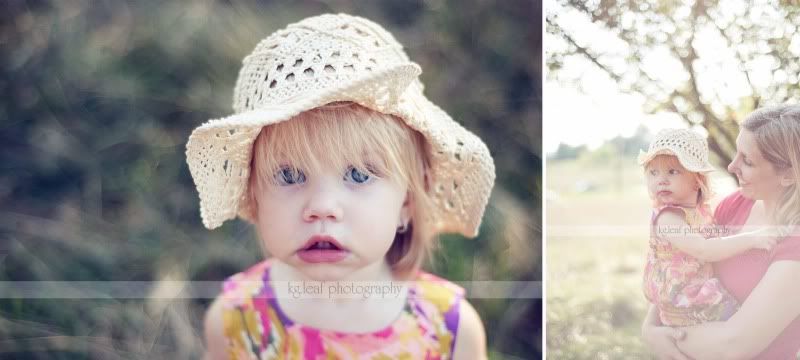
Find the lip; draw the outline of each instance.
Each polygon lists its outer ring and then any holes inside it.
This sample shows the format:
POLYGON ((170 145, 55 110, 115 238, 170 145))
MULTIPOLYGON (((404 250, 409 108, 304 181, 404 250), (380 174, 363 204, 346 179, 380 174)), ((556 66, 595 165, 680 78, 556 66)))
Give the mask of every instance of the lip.
POLYGON ((297 256, 303 261, 310 263, 334 263, 343 260, 350 252, 340 244, 334 237, 325 235, 315 235, 308 239, 308 240, 301 249, 297 251, 297 256), (337 249, 309 249, 315 244, 320 242, 329 242, 334 245, 337 249))
POLYGON ((329 242, 339 249, 346 250, 337 240, 337 239, 332 236, 328 235, 314 235, 308 239, 302 248, 304 250, 309 248, 317 243, 324 242, 329 242))
POLYGON ((659 196, 667 196, 672 194, 672 192, 671 191, 663 190, 662 191, 658 191, 657 194, 659 196))
POLYGON ((744 181, 740 175, 736 173, 733 174, 736 176, 737 182, 740 187, 746 185, 748 185, 748 182, 744 181))

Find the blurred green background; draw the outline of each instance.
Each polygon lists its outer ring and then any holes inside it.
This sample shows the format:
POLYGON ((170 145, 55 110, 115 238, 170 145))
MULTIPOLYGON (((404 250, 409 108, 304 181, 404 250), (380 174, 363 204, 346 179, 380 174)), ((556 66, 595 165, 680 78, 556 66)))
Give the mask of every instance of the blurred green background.
MULTIPOLYGON (((266 35, 302 18, 328 12, 344 12, 367 17, 385 26, 405 47, 412 59, 421 65, 427 95, 488 144, 497 166, 497 181, 478 239, 467 240, 453 235, 441 236, 441 248, 427 269, 454 281, 487 280, 541 281, 541 3, 528 1, 329 1, 261 2, 245 0, 215 1, 66 1, 4 1, 0 18, 0 281, 162 281, 173 280, 218 281, 260 260, 260 251, 251 227, 237 220, 209 232, 200 223, 197 195, 184 160, 185 142, 192 129, 209 119, 231 114, 232 91, 242 59, 266 35)), ((147 299, 21 299, 0 297, 0 358, 31 359, 126 359, 199 358, 202 354, 202 316, 210 298, 169 299, 156 284, 147 299)), ((530 299, 471 299, 485 323, 492 359, 527 359, 542 357, 542 300, 530 299)))

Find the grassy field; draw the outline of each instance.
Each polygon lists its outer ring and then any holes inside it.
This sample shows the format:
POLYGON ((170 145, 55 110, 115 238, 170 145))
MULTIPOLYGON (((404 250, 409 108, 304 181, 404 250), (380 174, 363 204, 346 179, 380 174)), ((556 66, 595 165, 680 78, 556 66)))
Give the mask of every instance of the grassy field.
MULTIPOLYGON (((640 326, 648 304, 641 291, 641 278, 646 258, 648 236, 649 202, 641 171, 632 159, 624 159, 609 166, 588 165, 579 161, 547 162, 546 215, 547 249, 546 300, 547 338, 546 343, 548 357, 574 359, 594 359, 647 358, 651 357, 640 339, 640 326)), ((720 172, 711 179, 718 193, 727 194, 734 186, 724 173, 720 172)))

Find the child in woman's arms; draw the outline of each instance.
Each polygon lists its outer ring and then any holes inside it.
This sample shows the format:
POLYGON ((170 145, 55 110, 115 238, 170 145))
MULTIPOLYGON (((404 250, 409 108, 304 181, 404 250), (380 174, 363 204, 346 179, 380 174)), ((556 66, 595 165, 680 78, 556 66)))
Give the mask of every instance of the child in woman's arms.
POLYGON ((708 174, 713 168, 708 161, 708 147, 705 139, 698 134, 686 129, 668 129, 659 132, 647 152, 640 153, 638 161, 645 171, 648 191, 654 206, 651 219, 650 249, 645 270, 643 286, 646 298, 658 308, 662 324, 672 326, 687 326, 709 321, 726 320, 736 311, 738 304, 714 276, 710 262, 721 260, 751 249, 762 249, 768 251, 778 242, 777 233, 768 228, 724 237, 727 232, 714 226, 707 202, 711 196, 708 174))

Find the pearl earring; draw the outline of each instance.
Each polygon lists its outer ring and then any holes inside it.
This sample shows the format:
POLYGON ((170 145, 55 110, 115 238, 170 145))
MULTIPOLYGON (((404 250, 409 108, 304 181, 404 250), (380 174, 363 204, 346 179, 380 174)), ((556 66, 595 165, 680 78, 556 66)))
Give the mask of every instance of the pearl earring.
POLYGON ((403 234, 407 232, 409 227, 409 225, 408 221, 405 221, 398 225, 396 232, 400 234, 403 234))

